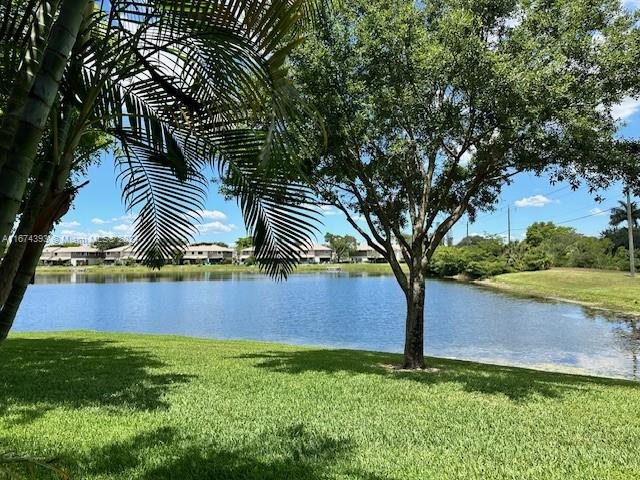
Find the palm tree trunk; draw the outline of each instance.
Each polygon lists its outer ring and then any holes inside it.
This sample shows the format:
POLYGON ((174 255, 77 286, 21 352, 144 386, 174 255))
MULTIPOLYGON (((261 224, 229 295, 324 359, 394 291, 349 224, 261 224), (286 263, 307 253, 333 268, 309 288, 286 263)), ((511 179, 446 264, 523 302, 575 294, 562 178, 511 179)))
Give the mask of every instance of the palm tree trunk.
POLYGON ((35 241, 27 243, 25 248, 16 273, 13 279, 8 297, 0 311, 0 344, 5 340, 13 324, 14 320, 29 284, 32 282, 41 255, 46 242, 46 238, 53 228, 54 224, 65 215, 69 208, 77 189, 68 189, 57 194, 52 193, 42 207, 34 226, 33 235, 37 237, 35 241))
POLYGON ((55 169, 54 161, 51 154, 40 167, 40 171, 20 219, 20 222, 9 248, 0 265, 0 308, 4 305, 11 291, 13 282, 20 266, 21 261, 29 243, 36 237, 36 222, 44 204, 51 190, 55 169))
POLYGON ((30 33, 30 39, 28 47, 14 81, 10 94, 7 99, 5 111, 0 128, 0 171, 8 159, 9 148, 13 141, 18 127, 21 113, 40 67, 52 25, 54 13, 59 2, 44 1, 38 6, 35 16, 35 20, 30 33))
POLYGON ((60 82, 83 20, 87 0, 64 0, 61 10, 53 26, 50 39, 42 61, 42 65, 37 75, 22 112, 17 132, 7 151, 8 155, 5 163, 0 159, 2 166, 0 173, 0 251, 3 251, 14 224, 25 190, 28 179, 31 173, 39 144, 54 101, 59 90, 60 82))
POLYGON ((40 257, 45 244, 45 242, 32 242, 27 245, 20 262, 18 270, 13 279, 10 292, 6 301, 0 313, 0 344, 6 339, 15 319, 18 310, 28 286, 32 281, 40 257))

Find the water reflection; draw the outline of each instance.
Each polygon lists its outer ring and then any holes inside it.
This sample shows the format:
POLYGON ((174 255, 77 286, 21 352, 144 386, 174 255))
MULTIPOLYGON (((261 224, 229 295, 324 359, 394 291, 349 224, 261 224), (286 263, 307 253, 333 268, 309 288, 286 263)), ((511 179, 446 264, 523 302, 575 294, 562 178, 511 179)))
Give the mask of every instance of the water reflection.
MULTIPOLYGON (((28 293, 16 323, 16 330, 52 330, 83 329, 188 335, 218 338, 238 338, 394 352, 401 352, 403 343, 404 298, 394 279, 390 276, 336 273, 314 273, 294 275, 286 282, 275 282, 259 274, 209 272, 136 274, 76 274, 40 275, 28 293)), ((635 319, 564 303, 531 299, 460 283, 431 280, 428 284, 426 350, 430 355, 506 364, 581 372, 599 375, 639 378, 640 327, 635 319)))

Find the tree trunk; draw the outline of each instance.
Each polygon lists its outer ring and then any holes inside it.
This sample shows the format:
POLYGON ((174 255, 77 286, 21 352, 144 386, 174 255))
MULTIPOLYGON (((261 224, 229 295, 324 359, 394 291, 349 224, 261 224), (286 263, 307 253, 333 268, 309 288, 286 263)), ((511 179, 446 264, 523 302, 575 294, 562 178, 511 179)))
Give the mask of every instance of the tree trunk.
POLYGON ((409 276, 409 281, 407 291, 405 291, 407 307, 404 356, 403 369, 421 369, 425 368, 424 354, 424 312, 426 288, 424 276, 420 273, 411 272, 409 276))
POLYGON ((29 242, 24 252, 19 266, 18 271, 14 277, 11 290, 5 303, 0 313, 0 344, 6 339, 15 319, 18 310, 28 286, 33 279, 38 262, 45 244, 45 242, 29 242))
POLYGON ((20 219, 15 235, 7 252, 0 264, 0 309, 5 304, 12 289, 13 282, 21 263, 24 254, 35 233, 36 223, 46 200, 50 193, 55 170, 53 160, 50 155, 41 166, 40 171, 20 219))
POLYGON ((3 251, 14 224, 34 162, 38 147, 51 109, 59 90, 60 82, 83 20, 87 0, 64 0, 61 10, 53 26, 50 39, 42 60, 42 65, 35 79, 21 115, 17 134, 14 138, 8 150, 8 157, 5 163, 0 159, 1 170, 0 175, 0 251, 3 251))
POLYGON ((10 94, 6 101, 5 110, 0 129, 0 170, 8 158, 9 148, 13 141, 18 127, 21 113, 39 69, 53 21, 53 17, 59 2, 44 1, 38 6, 34 16, 34 21, 30 34, 30 39, 19 69, 15 77, 10 94))
POLYGON ((37 241, 28 242, 22 256, 17 272, 14 277, 9 295, 0 312, 0 344, 6 339, 28 286, 34 277, 39 260, 46 242, 46 237, 51 231, 55 223, 64 216, 70 207, 76 189, 69 189, 50 196, 41 210, 33 229, 33 235, 37 237, 37 241))

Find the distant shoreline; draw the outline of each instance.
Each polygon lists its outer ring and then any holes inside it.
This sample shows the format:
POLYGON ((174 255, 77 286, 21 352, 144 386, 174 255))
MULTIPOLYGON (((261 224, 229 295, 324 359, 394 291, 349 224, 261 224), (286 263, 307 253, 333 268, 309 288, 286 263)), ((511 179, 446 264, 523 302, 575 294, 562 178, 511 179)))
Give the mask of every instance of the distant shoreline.
POLYGON ((640 277, 631 278, 628 273, 618 271, 568 268, 556 268, 550 270, 504 274, 478 281, 474 283, 496 290, 531 297, 577 304, 588 308, 607 311, 635 318, 640 318, 640 277))
MULTIPOLYGON (((140 265, 126 266, 104 265, 96 265, 79 267, 63 266, 41 266, 37 268, 36 275, 81 273, 86 274, 120 274, 143 275, 157 275, 179 273, 197 273, 201 272, 224 273, 242 273, 257 274, 262 273, 257 266, 251 266, 231 264, 218 264, 214 265, 167 265, 158 271, 140 265)), ((345 263, 343 264, 300 264, 293 274, 316 272, 337 273, 335 272, 356 273, 392 274, 391 267, 385 263, 345 263)))

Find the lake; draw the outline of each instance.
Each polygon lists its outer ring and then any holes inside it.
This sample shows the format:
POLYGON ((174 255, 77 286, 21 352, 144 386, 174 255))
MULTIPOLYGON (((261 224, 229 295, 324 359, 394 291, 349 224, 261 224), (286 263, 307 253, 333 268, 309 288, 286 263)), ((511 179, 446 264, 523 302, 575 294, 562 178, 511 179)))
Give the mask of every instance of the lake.
MULTIPOLYGON (((88 329, 97 331, 172 334, 223 339, 247 339, 307 345, 394 352, 402 352, 404 337, 404 298, 393 277, 361 274, 325 273, 292 275, 287 282, 277 282, 260 275, 203 273, 142 276, 69 274, 38 276, 36 285, 30 287, 15 324, 14 331, 46 331, 88 329)), ((427 291, 425 351, 427 355, 519 366, 524 366, 598 375, 638 378, 638 354, 640 350, 640 333, 636 322, 620 316, 590 310, 571 304, 523 298, 473 285, 449 281, 428 280, 427 291)))

